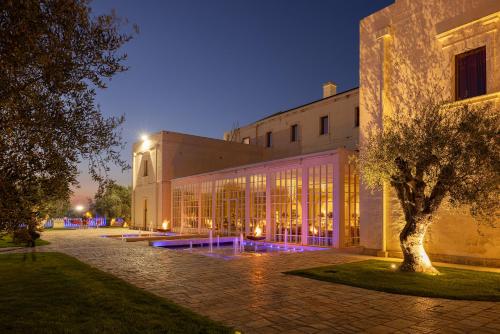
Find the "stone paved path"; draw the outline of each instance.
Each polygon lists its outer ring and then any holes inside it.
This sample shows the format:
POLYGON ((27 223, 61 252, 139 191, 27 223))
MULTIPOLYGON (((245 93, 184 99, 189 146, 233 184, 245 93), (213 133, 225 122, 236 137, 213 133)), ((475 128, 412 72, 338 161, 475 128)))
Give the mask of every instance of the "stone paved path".
POLYGON ((367 257, 330 251, 273 255, 226 260, 187 253, 149 247, 145 242, 131 243, 99 237, 102 233, 122 233, 117 229, 44 232, 43 238, 53 243, 40 249, 64 252, 100 269, 113 274, 133 284, 247 333, 406 333, 500 333, 500 303, 460 301, 396 295, 318 281, 282 274, 283 271, 359 260, 367 257))

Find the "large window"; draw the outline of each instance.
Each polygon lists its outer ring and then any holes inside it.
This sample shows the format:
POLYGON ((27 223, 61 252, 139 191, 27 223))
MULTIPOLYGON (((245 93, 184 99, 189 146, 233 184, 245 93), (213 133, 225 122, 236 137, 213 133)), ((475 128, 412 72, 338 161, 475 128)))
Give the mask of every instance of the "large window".
POLYGON ((268 182, 271 182, 271 232, 273 241, 284 242, 287 236, 287 242, 294 243, 301 243, 301 219, 302 215, 301 198, 302 181, 301 168, 296 169, 290 169, 272 173, 271 178, 268 182))
POLYGON ((324 116, 320 118, 320 135, 325 135, 329 133, 329 118, 328 116, 324 116))
POLYGON ((216 232, 220 235, 238 235, 242 232, 244 232, 245 222, 245 195, 246 181, 245 177, 238 177, 234 178, 229 178, 216 181, 216 217, 215 226, 216 232))
POLYGON ((259 235, 257 234, 265 235, 266 229, 266 175, 262 174, 258 174, 250 176, 250 215, 249 219, 250 227, 249 225, 250 234, 259 235))
POLYGON ((354 165, 348 163, 346 165, 344 177, 344 196, 345 204, 344 202, 345 232, 345 246, 359 245, 360 241, 359 211, 359 177, 354 165))
POLYGON ((331 246, 333 239, 333 164, 327 164, 308 168, 309 177, 308 192, 308 224, 309 228, 308 241, 309 244, 323 246, 331 246))
POLYGON ((482 47, 465 53, 460 54, 455 57, 456 96, 456 100, 459 100, 481 95, 486 94, 486 47, 482 47))
POLYGON ((175 231, 179 231, 185 233, 196 233, 198 230, 198 214, 199 210, 198 189, 198 184, 191 184, 175 187, 172 192, 172 226, 175 231))
POLYGON ((201 194, 200 193, 201 203, 201 229, 206 230, 212 229, 213 225, 212 212, 212 181, 201 182, 200 190, 201 194))
POLYGON ((179 187, 177 187, 172 190, 172 227, 174 231, 180 231, 180 230, 182 223, 182 216, 181 212, 182 208, 182 189, 179 187))
POLYGON ((183 209, 182 224, 183 230, 189 231, 193 231, 198 229, 198 201, 198 194, 196 184, 191 184, 183 186, 182 196, 183 200, 183 209))

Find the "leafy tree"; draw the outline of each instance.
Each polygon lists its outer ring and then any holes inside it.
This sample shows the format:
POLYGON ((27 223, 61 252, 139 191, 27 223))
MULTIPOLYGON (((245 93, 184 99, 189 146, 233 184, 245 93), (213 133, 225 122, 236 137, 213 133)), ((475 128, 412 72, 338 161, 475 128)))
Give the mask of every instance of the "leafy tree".
POLYGON ((486 220, 492 223, 498 220, 498 201, 500 197, 500 113, 487 104, 468 105, 460 103, 445 103, 430 99, 427 103, 421 100, 419 108, 396 108, 393 113, 383 116, 383 128, 374 122, 370 124, 371 130, 361 151, 359 161, 364 183, 373 189, 380 188, 385 183, 390 184, 395 191, 404 215, 405 223, 399 237, 404 259, 399 270, 406 271, 436 273, 425 251, 423 244, 426 231, 443 202, 449 203, 453 207, 465 205, 469 207, 472 215, 481 220, 486 220))
POLYGON ((106 81, 117 73, 127 70, 124 61, 127 55, 119 53, 119 49, 133 36, 119 32, 125 22, 112 13, 108 15, 92 15, 88 0, 49 0, 29 1, 8 0, 0 2, 0 86, 0 199, 0 231, 15 231, 22 225, 33 231, 38 223, 51 210, 51 203, 68 199, 71 187, 77 185, 78 162, 88 161, 90 175, 103 186, 108 179, 109 164, 113 163, 124 168, 128 167, 118 154, 122 145, 119 127, 125 121, 123 117, 104 117, 95 102, 95 89, 106 89, 106 81))
POLYGON ((63 198, 65 199, 59 199, 52 202, 50 202, 46 203, 47 207, 47 213, 48 217, 62 217, 67 216, 71 209, 71 205, 69 199, 67 198, 63 198))
POLYGON ((94 211, 99 215, 104 216, 109 219, 116 218, 122 218, 126 221, 129 222, 131 218, 131 196, 132 190, 130 186, 126 187, 113 183, 109 183, 103 192, 98 192, 94 198, 93 207, 94 211))

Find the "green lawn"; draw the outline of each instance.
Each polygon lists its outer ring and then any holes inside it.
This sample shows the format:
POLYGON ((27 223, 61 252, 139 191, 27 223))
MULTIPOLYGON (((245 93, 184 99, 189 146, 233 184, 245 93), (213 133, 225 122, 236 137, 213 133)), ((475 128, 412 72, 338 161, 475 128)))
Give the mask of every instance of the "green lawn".
MULTIPOLYGON (((17 247, 24 247, 27 245, 24 243, 14 243, 11 236, 7 235, 1 238, 0 239, 0 248, 17 247)), ((36 245, 39 246, 50 244, 50 242, 41 239, 37 239, 36 241, 36 245)))
POLYGON ((69 256, 59 253, 29 253, 27 254, 0 254, 0 333, 176 333, 233 333, 233 330, 129 284, 122 280, 87 265, 69 256))
POLYGON ((467 270, 443 267, 437 267, 441 274, 436 276, 417 273, 408 273, 398 272, 391 268, 391 264, 397 264, 393 262, 374 260, 363 261, 330 266, 291 271, 285 273, 334 283, 338 283, 362 288, 399 294, 429 297, 437 297, 451 299, 500 301, 500 274, 496 273, 467 270))

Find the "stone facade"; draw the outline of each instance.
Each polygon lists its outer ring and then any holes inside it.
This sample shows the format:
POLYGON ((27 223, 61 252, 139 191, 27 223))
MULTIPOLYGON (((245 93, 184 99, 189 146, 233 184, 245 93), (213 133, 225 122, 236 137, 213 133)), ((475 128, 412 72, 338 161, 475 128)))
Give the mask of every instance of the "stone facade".
MULTIPOLYGON (((273 158, 281 158, 339 148, 354 150, 358 148, 359 128, 356 122, 356 114, 359 100, 358 87, 336 95, 336 85, 328 83, 324 85, 324 97, 317 101, 282 112, 275 114, 243 127, 239 128, 233 141, 242 142, 247 139, 249 144, 264 147, 273 158), (327 115, 329 131, 325 134, 320 133, 320 120, 327 115), (296 141, 291 141, 291 125, 297 125, 297 136, 296 141), (266 147, 266 136, 267 132, 272 132, 272 147, 266 147)), ((224 136, 227 140, 230 136, 230 133, 226 132, 224 136)))
MULTIPOLYGON (((455 60, 457 55, 484 46, 486 50, 486 93, 462 100, 458 103, 480 103, 489 102, 500 110, 500 2, 488 0, 397 0, 393 4, 363 19, 360 24, 360 87, 337 94, 336 84, 326 83, 323 87, 323 99, 272 115, 249 125, 224 133, 225 141, 169 132, 162 132, 151 136, 146 146, 142 141, 134 145, 133 173, 133 225, 140 228, 161 227, 163 222, 171 219, 171 180, 206 173, 225 173, 222 169, 237 167, 244 170, 248 164, 259 164, 292 157, 299 160, 307 155, 324 153, 330 150, 345 149, 352 152, 362 146, 370 121, 380 122, 380 114, 397 112, 399 108, 424 96, 438 92, 444 98, 454 100, 456 95, 455 60), (144 160, 150 161, 148 173, 144 172, 144 160), (322 134, 322 124, 329 130, 322 134), (295 124, 296 134, 291 135, 295 124)), ((425 248, 433 259, 483 264, 500 265, 500 229, 476 224, 464 208, 459 210, 442 209, 435 224, 428 231, 425 248)), ((389 187, 373 193, 361 186, 359 196, 360 243, 369 253, 383 255, 398 255, 399 249, 398 234, 402 227, 399 206, 389 187)))
MULTIPOLYGON (((394 4, 363 19, 360 24, 360 102, 361 124, 360 142, 362 150, 364 137, 373 116, 396 112, 405 105, 411 105, 416 99, 438 93, 445 99, 454 100, 457 95, 455 81, 455 56, 480 47, 486 47, 486 94, 463 100, 458 103, 479 103, 490 102, 500 110, 500 2, 487 0, 397 0, 394 4)), ((428 232, 426 240, 426 249, 432 258, 472 263, 500 264, 500 229, 479 225, 464 210, 441 210, 435 223, 428 232)), ((402 227, 399 205, 388 187, 382 191, 374 194, 361 188, 360 199, 361 244, 374 252, 389 253, 395 256, 400 251, 398 235, 402 227)))

